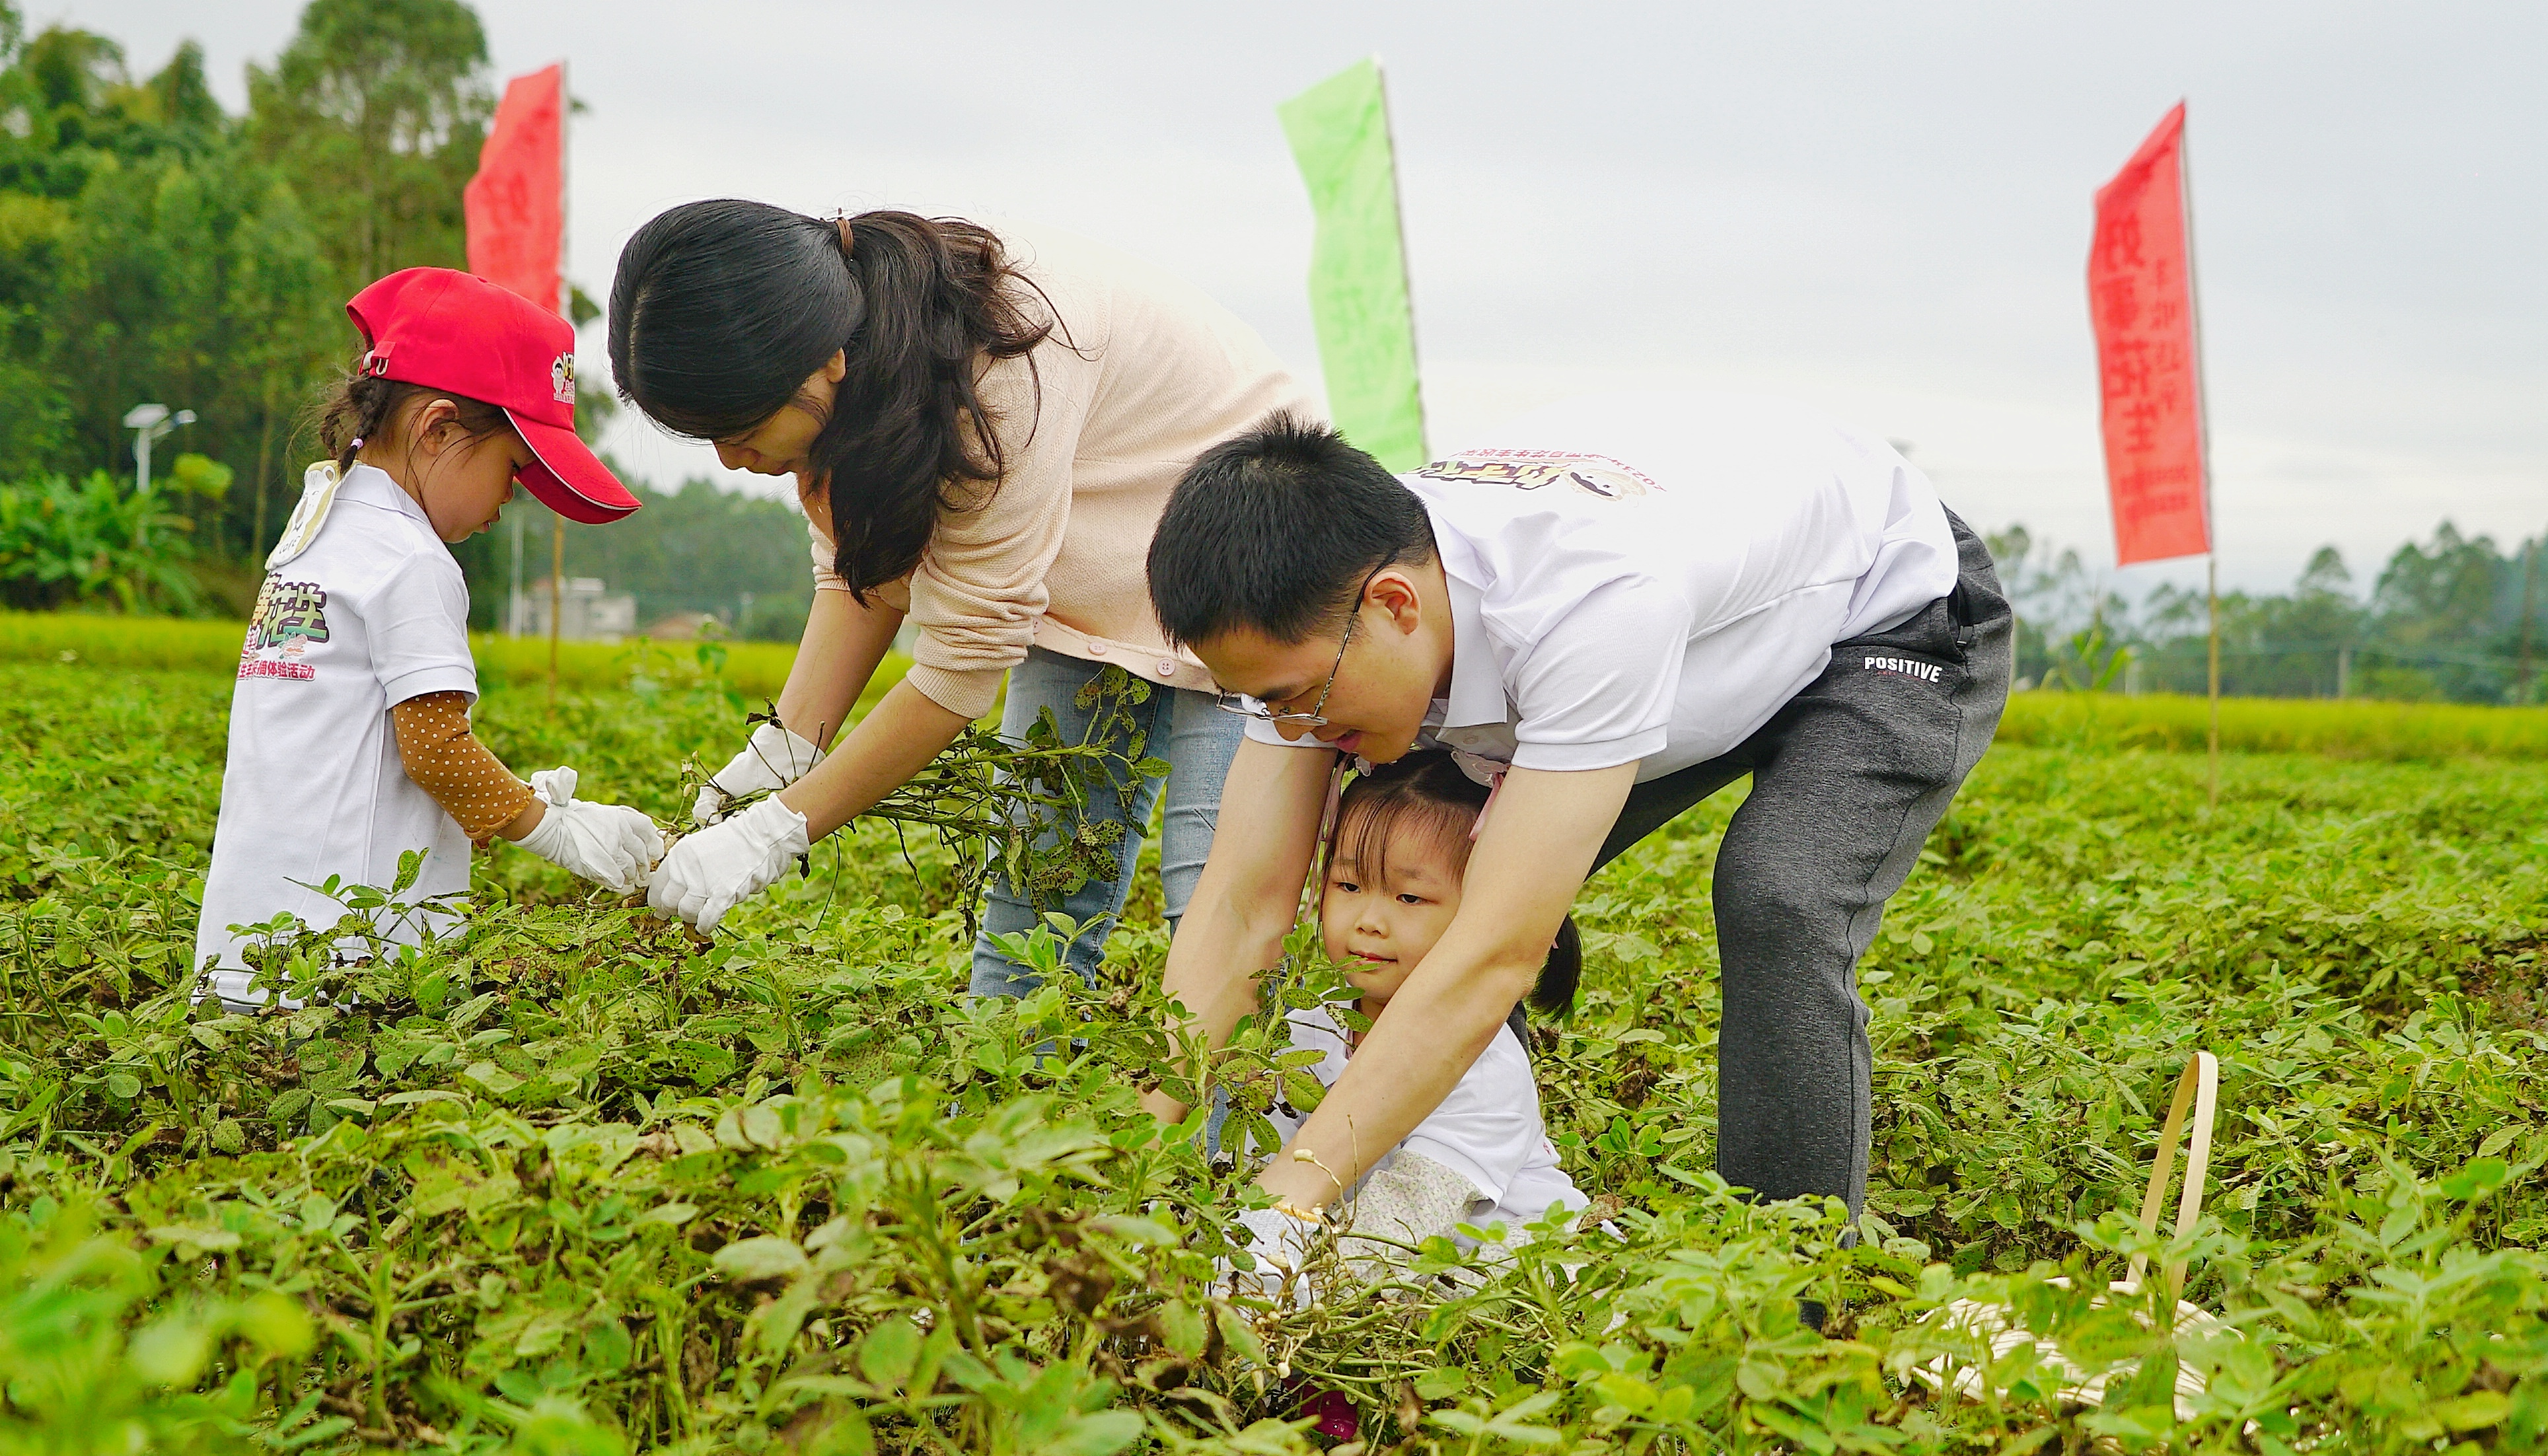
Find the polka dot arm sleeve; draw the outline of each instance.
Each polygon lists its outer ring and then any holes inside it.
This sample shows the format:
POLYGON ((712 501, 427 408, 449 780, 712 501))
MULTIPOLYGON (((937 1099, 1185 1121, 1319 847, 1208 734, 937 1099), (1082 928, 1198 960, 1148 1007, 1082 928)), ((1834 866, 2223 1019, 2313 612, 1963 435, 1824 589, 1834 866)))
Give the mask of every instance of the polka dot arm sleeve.
POLYGON ((484 844, 533 800, 532 787, 513 775, 473 734, 468 718, 468 693, 441 690, 406 699, 390 708, 396 737, 408 775, 458 821, 473 842, 484 844))

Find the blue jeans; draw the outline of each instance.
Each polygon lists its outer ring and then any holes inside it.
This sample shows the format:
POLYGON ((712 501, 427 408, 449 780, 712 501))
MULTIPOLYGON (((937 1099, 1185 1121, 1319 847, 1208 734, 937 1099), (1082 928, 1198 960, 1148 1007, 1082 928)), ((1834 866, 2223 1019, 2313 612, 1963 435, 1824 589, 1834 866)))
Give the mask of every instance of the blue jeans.
MULTIPOLYGON (((1165 803, 1160 859, 1166 915, 1172 930, 1185 911, 1210 850, 1223 783, 1242 736, 1243 720, 1218 710, 1209 694, 1153 684, 1151 698, 1132 711, 1147 738, 1146 751, 1171 765, 1166 778, 1145 780, 1128 813, 1112 794, 1101 794, 1087 808, 1093 818, 1123 822, 1126 830, 1117 851, 1117 871, 1111 882, 1092 879, 1075 892, 1047 906, 1089 926, 1067 950, 1066 964, 1092 985, 1107 940, 1127 899, 1134 867, 1164 782, 1165 803)), ((1033 648, 1026 661, 1011 670, 1001 727, 1003 735, 1021 740, 1044 708, 1052 710, 1064 741, 1077 743, 1088 729, 1092 715, 1075 706, 1075 694, 1106 666, 1033 648)), ((1039 988, 1038 978, 995 948, 992 936, 1030 931, 1040 921, 1038 911, 995 874, 988 887, 981 931, 973 953, 970 991, 976 995, 1024 996, 1039 988)))

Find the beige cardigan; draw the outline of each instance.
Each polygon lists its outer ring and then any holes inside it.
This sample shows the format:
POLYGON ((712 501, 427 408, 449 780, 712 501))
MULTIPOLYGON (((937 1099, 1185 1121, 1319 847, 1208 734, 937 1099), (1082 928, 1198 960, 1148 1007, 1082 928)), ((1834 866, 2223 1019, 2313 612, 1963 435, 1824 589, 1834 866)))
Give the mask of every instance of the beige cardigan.
MULTIPOLYGON (((1002 231, 1012 257, 1049 300, 1058 325, 1028 357, 992 362, 978 385, 1006 452, 1006 474, 985 507, 944 511, 917 570, 879 594, 919 629, 909 681, 935 703, 972 718, 987 712, 998 697, 1003 674, 1036 646, 1090 662, 1115 664, 1175 687, 1211 690, 1210 676, 1192 654, 1167 647, 1152 611, 1145 576, 1146 553, 1169 493, 1197 455, 1281 408, 1323 421, 1325 413, 1251 329, 1195 288, 1113 249, 1083 239, 1002 231)), ((818 590, 848 590, 832 569, 834 543, 817 528, 811 544, 818 590)))

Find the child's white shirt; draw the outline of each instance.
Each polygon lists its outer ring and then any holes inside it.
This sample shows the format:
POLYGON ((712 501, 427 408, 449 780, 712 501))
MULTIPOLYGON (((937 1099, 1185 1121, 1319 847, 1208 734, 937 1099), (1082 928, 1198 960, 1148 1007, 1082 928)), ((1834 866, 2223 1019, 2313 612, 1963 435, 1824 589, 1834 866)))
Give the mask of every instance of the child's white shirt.
MULTIPOLYGON (((315 927, 332 926, 345 913, 335 901, 305 887, 338 876, 343 884, 393 885, 404 852, 426 851, 421 875, 402 899, 463 893, 469 882, 470 844, 459 823, 406 774, 389 709, 426 692, 461 691, 476 699, 478 684, 467 635, 468 592, 461 569, 418 505, 384 472, 360 463, 345 473, 314 540, 267 573, 239 659, 215 845, 204 890, 194 964, 218 957, 210 989, 231 1001, 245 1000, 248 978, 231 926, 262 923, 288 910, 315 927)), ((443 918, 418 916, 381 927, 392 940, 412 944, 443 918)), ((313 468, 305 502, 325 483, 324 468, 313 468)))
MULTIPOLYGON (((1526 1052, 1508 1025, 1504 1025, 1435 1111, 1372 1168, 1377 1171, 1402 1152, 1411 1152, 1458 1173, 1476 1194, 1461 1221, 1482 1228, 1501 1223, 1513 1232, 1540 1219, 1556 1204, 1581 1210, 1589 1203, 1562 1170, 1557 1151, 1546 1136, 1536 1086, 1526 1052)), ((1309 1069, 1323 1086, 1333 1087, 1351 1052, 1342 1029, 1324 1008, 1292 1011, 1287 1019, 1294 1047, 1323 1051, 1322 1060, 1309 1069)), ((1279 1105, 1268 1117, 1287 1147, 1307 1119, 1305 1115, 1287 1115, 1279 1105)), ((1456 1236, 1464 1248, 1474 1241, 1456 1236)))

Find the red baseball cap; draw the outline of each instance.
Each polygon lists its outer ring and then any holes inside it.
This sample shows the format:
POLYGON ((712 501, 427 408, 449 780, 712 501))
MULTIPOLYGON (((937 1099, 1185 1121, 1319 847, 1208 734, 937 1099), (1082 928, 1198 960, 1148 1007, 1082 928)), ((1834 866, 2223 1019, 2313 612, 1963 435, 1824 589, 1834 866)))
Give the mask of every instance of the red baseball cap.
POLYGON ((521 485, 562 515, 580 523, 600 524, 621 518, 642 505, 582 442, 574 427, 575 392, 574 330, 565 319, 507 289, 470 274, 443 268, 415 267, 388 275, 359 292, 345 307, 368 346, 360 369, 366 375, 447 391, 501 408, 527 442, 536 460, 516 473, 521 485))

